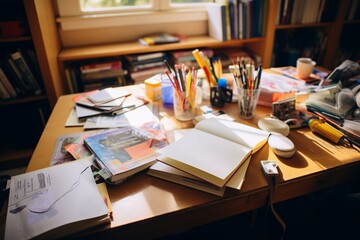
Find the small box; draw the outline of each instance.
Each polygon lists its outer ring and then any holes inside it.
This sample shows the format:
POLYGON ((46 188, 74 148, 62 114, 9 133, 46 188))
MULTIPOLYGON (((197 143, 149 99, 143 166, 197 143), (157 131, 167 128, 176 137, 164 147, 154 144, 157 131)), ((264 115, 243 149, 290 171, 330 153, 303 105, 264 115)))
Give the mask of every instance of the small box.
POLYGON ((161 80, 159 76, 157 75, 154 76, 144 81, 145 85, 145 92, 147 97, 153 101, 156 101, 161 99, 161 80))

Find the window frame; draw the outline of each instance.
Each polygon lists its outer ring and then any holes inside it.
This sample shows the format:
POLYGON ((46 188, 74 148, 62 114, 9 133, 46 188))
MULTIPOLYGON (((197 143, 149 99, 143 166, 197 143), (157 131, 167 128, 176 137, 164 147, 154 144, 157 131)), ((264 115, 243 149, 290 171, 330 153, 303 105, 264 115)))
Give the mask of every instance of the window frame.
POLYGON ((148 8, 138 7, 131 7, 115 11, 105 11, 89 12, 85 13, 81 11, 80 2, 72 0, 56 0, 59 17, 55 20, 60 24, 61 30, 65 31, 72 30, 82 30, 87 29, 108 27, 141 25, 148 24, 157 24, 165 22, 180 22, 203 21, 207 19, 206 3, 180 4, 176 4, 176 8, 171 4, 170 0, 151 0, 152 7, 148 8))
POLYGON ((153 11, 155 12, 160 11, 174 11, 178 10, 201 9, 205 9, 206 3, 186 3, 172 4, 170 0, 150 0, 150 4, 149 7, 139 6, 130 6, 118 8, 111 10, 109 9, 105 10, 83 11, 81 9, 80 2, 79 0, 73 1, 75 0, 56 0, 57 7, 60 18, 69 17, 93 15, 95 16, 99 15, 103 15, 121 13, 132 13, 136 12, 137 13, 153 11))

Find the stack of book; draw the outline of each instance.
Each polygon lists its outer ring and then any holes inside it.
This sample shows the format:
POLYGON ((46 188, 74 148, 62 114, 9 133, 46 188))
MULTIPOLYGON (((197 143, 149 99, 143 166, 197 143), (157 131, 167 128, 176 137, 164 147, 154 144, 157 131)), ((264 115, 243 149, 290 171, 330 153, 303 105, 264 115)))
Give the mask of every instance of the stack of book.
POLYGON ((119 60, 112 61, 102 62, 97 63, 93 63, 80 65, 79 69, 80 73, 79 80, 82 87, 81 91, 89 91, 97 89, 101 89, 109 87, 122 86, 126 85, 126 83, 122 66, 122 62, 119 60))
POLYGON ((4 100, 14 98, 25 96, 39 95, 43 93, 43 88, 40 75, 39 66, 37 59, 33 50, 31 49, 18 49, 4 57, 0 62, 0 99, 4 100))
MULTIPOLYGON (((170 56, 172 61, 175 63, 173 64, 183 64, 187 66, 191 69, 193 67, 198 68, 198 64, 192 52, 192 50, 185 50, 181 51, 173 51, 170 56)), ((211 57, 214 55, 214 51, 211 49, 202 49, 202 51, 207 57, 211 57)))
POLYGON ((223 197, 227 187, 239 190, 244 182, 247 168, 252 154, 257 151, 266 144, 269 133, 237 122, 212 118, 203 120, 196 124, 195 128, 189 130, 181 138, 158 150, 160 154, 158 158, 159 162, 150 167, 148 174, 157 177, 223 197))
POLYGON ((163 72, 164 68, 164 60, 168 59, 167 52, 156 52, 148 54, 143 54, 135 55, 137 54, 129 55, 125 56, 127 68, 129 72, 131 78, 135 84, 144 82, 144 80, 159 73, 163 72))

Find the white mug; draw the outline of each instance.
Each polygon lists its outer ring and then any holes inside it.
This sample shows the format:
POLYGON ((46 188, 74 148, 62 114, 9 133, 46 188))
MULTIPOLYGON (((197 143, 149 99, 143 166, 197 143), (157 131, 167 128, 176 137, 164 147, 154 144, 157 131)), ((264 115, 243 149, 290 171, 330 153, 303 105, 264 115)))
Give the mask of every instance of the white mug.
POLYGON ((310 77, 310 75, 313 71, 314 67, 316 64, 317 63, 310 58, 298 58, 297 63, 296 70, 297 68, 297 76, 302 79, 306 79, 310 77))

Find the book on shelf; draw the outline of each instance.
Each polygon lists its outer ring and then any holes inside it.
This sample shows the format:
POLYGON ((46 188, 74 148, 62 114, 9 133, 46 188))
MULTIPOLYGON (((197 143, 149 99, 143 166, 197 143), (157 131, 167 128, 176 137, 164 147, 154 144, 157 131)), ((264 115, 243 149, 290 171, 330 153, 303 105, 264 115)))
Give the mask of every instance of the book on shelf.
POLYGON ((0 67, 8 79, 15 90, 18 96, 22 96, 26 95, 26 89, 24 85, 23 85, 21 81, 13 71, 7 60, 5 60, 0 62, 0 67))
POLYGON ((130 77, 134 83, 142 83, 146 79, 155 74, 162 72, 164 68, 164 61, 169 59, 168 53, 164 52, 154 52, 156 53, 144 54, 133 54, 125 56, 125 63, 130 77))
POLYGON ((91 91, 97 89, 102 89, 112 87, 124 86, 133 83, 128 80, 127 74, 127 70, 123 67, 122 59, 111 59, 105 58, 107 59, 92 60, 94 61, 75 62, 67 65, 65 71, 69 89, 72 93, 81 92, 91 91))
POLYGON ((10 57, 7 59, 9 68, 15 78, 21 85, 24 90, 24 93, 27 95, 33 94, 33 90, 32 87, 29 82, 25 80, 22 76, 22 75, 16 66, 13 60, 10 57))
POLYGON ((142 45, 148 46, 157 45, 163 44, 176 43, 180 42, 180 38, 177 36, 172 34, 166 33, 153 33, 155 34, 150 34, 142 37, 138 39, 138 42, 142 45))
POLYGON ((237 122, 230 121, 213 118, 200 121, 195 127, 180 139, 158 150, 161 157, 159 160, 166 164, 192 175, 219 187, 225 186, 226 184, 247 158, 266 144, 269 133, 263 131, 237 122))
POLYGON ((24 82, 28 83, 33 93, 33 94, 38 95, 42 93, 42 90, 33 72, 26 61, 21 51, 19 50, 15 52, 13 52, 10 56, 12 61, 20 74, 20 75, 24 82))
POLYGON ((12 98, 11 97, 11 95, 10 94, 1 80, 0 81, 0 99, 4 100, 12 98))
POLYGON ((226 5, 221 3, 208 3, 207 6, 208 22, 208 26, 209 36, 219 41, 225 41, 229 39, 227 39, 226 14, 226 5))
POLYGON ((125 58, 129 61, 133 63, 139 62, 142 63, 147 61, 150 60, 150 61, 156 59, 162 59, 167 56, 165 52, 153 52, 155 53, 141 54, 136 54, 126 55, 125 58))
POLYGON ((103 173, 103 177, 109 182, 114 184, 122 182, 127 178, 137 173, 146 169, 156 162, 157 155, 156 150, 165 146, 167 142, 164 130, 161 128, 160 124, 156 125, 148 125, 137 127, 126 127, 108 130, 84 139, 85 144, 94 155, 95 159, 103 173))
POLYGON ((82 74, 86 74, 98 72, 115 70, 119 70, 122 68, 122 64, 120 60, 119 62, 118 60, 116 61, 98 62, 86 64, 84 64, 79 67, 82 74))
POLYGON ((110 219, 108 213, 108 208, 96 185, 91 168, 92 163, 87 159, 83 159, 68 163, 50 167, 14 176, 11 179, 5 230, 5 239, 28 239, 32 238, 49 239, 62 238, 102 224, 110 224, 110 219))
POLYGON ((0 80, 9 94, 11 98, 17 97, 17 93, 15 89, 8 78, 7 77, 5 73, 4 72, 0 66, 0 80))

